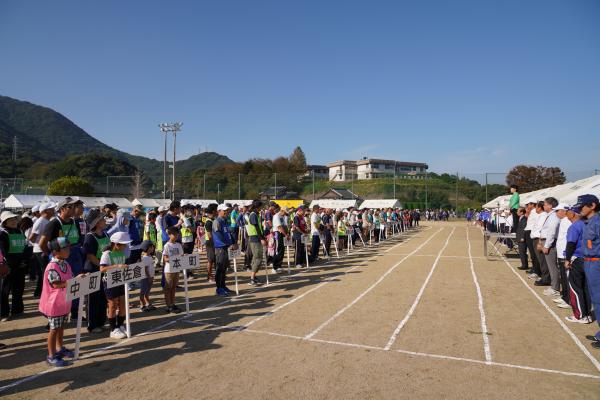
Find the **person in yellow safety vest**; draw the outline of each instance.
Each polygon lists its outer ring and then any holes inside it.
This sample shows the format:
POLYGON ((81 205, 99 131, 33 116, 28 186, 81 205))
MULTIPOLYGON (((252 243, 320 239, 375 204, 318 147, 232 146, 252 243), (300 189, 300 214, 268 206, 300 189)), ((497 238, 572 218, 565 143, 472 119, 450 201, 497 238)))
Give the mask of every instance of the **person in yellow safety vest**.
POLYGON ((263 203, 259 200, 255 200, 250 207, 250 213, 245 215, 245 227, 248 238, 248 249, 251 253, 252 260, 251 265, 251 278, 249 283, 252 287, 260 284, 256 276, 263 260, 263 246, 266 246, 266 241, 263 230, 261 218, 259 215, 259 210, 263 203))
POLYGON ((208 206, 206 210, 206 218, 204 222, 205 236, 205 242, 207 257, 207 279, 209 283, 215 283, 214 269, 216 258, 214 243, 213 238, 213 228, 214 216, 216 212, 218 204, 214 203, 208 206))
MULTIPOLYGON (((182 211, 180 217, 180 224, 181 228, 180 231, 182 246, 184 254, 192 254, 195 246, 194 240, 195 228, 195 224, 193 215, 194 205, 189 203, 182 206, 182 211)), ((187 273, 189 278, 195 278, 195 276, 192 269, 189 269, 187 273)))

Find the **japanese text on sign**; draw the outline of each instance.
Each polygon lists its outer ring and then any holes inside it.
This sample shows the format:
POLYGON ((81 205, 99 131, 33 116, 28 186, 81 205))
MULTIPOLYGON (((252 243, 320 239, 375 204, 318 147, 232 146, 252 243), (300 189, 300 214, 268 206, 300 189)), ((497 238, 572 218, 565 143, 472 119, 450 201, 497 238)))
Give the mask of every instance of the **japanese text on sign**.
POLYGON ((100 289, 100 277, 101 273, 99 271, 97 272, 84 275, 79 275, 67 281, 66 292, 66 300, 71 301, 97 291, 100 289))
POLYGON ((188 269, 195 268, 199 266, 199 254, 195 253, 191 254, 186 254, 178 256, 172 256, 168 259, 172 270, 172 272, 177 272, 188 269))
POLYGON ((111 269, 106 272, 106 287, 110 288, 126 284, 127 283, 135 282, 145 278, 146 276, 144 263, 140 262, 135 264, 127 265, 126 267, 111 269))
POLYGON ((229 260, 233 260, 236 259, 241 256, 241 250, 238 248, 234 250, 230 249, 228 251, 228 256, 229 260))

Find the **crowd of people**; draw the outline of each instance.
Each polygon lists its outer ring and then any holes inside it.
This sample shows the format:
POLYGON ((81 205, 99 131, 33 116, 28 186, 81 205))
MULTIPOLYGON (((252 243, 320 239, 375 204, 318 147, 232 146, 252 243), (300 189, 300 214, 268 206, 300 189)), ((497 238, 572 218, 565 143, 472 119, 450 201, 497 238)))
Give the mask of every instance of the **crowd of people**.
MULTIPOLYGON (((120 209, 114 204, 107 204, 100 209, 85 210, 83 202, 78 198, 66 197, 57 204, 49 203, 40 204, 20 215, 5 209, 0 215, 0 273, 1 287, 0 322, 4 323, 23 314, 24 310, 23 298, 28 275, 33 297, 39 300, 38 310, 47 318, 48 340, 47 363, 60 367, 68 364, 65 358, 73 357, 73 352, 63 346, 63 330, 68 322, 78 318, 79 300, 67 301, 65 288, 68 280, 81 274, 100 272, 104 275, 114 269, 141 262, 145 269, 145 278, 139 281, 139 312, 151 312, 157 309, 153 302, 152 288, 155 277, 160 277, 166 313, 180 313, 175 296, 181 274, 170 265, 170 258, 199 252, 207 268, 186 271, 189 277, 203 279, 215 285, 215 295, 225 297, 234 293, 227 285, 227 273, 230 265, 229 250, 241 250, 244 258, 243 265, 250 273, 249 286, 263 285, 258 275, 261 267, 269 268, 272 273, 281 273, 287 247, 293 250, 293 266, 300 268, 329 259, 334 253, 379 242, 418 225, 421 217, 419 210, 385 209, 332 209, 315 206, 310 210, 303 206, 293 209, 281 207, 275 202, 264 204, 257 200, 246 206, 234 204, 211 204, 207 207, 174 201, 169 206, 146 210, 140 205, 130 210, 120 209)), ((102 282, 100 290, 89 295, 85 304, 85 319, 89 333, 107 332, 112 339, 126 338, 125 319, 125 285, 108 287, 102 282)))
MULTIPOLYGON (((576 204, 571 206, 560 202, 555 197, 548 197, 541 201, 521 205, 518 186, 512 185, 508 209, 500 210, 483 210, 474 214, 476 221, 485 229, 507 234, 513 232, 521 263, 518 268, 526 272, 528 278, 534 281, 535 286, 546 287, 542 294, 551 297, 556 307, 572 310, 572 315, 565 317, 569 323, 590 324, 595 320, 600 324, 600 228, 599 201, 597 196, 590 194, 579 196, 576 204)), ((600 331, 593 335, 587 335, 592 347, 600 349, 600 331)), ((508 239, 509 247, 514 245, 512 239, 508 239)))

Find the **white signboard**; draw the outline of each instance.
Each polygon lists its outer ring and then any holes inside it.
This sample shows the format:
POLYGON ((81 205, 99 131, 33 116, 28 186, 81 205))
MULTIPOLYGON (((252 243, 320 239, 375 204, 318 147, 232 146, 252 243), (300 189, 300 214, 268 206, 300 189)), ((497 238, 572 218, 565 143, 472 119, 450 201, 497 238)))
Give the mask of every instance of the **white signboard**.
POLYGON ((293 246, 293 243, 291 238, 285 237, 284 240, 284 246, 286 247, 293 246))
POLYGON ((308 239, 308 235, 304 234, 301 237, 301 243, 304 244, 308 244, 309 240, 308 239))
POLYGON ((233 251, 230 247, 228 250, 228 254, 229 260, 233 260, 236 259, 241 256, 241 250, 238 248, 234 250, 233 251))
POLYGON ((195 253, 190 254, 185 254, 178 256, 174 256, 170 257, 169 261, 172 271, 173 272, 177 272, 189 269, 199 267, 199 254, 195 253))
POLYGON ((109 269, 106 273, 106 287, 110 288, 138 281, 145 278, 146 276, 144 263, 139 263, 133 264, 120 268, 109 269))
POLYGON ((100 283, 101 275, 100 271, 97 272, 78 276, 68 280, 66 288, 67 289, 66 296, 66 301, 71 301, 97 291, 100 289, 100 283))

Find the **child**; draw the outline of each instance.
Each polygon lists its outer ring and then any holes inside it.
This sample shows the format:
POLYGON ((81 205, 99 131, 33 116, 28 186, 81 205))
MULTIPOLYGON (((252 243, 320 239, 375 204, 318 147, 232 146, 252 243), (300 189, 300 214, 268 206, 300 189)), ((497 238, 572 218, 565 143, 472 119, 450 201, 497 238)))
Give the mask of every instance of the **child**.
POLYGON ((155 272, 155 267, 153 258, 155 251, 155 246, 153 242, 149 240, 145 240, 141 245, 142 253, 142 257, 141 261, 145 266, 146 278, 140 281, 140 311, 147 312, 155 310, 156 308, 150 301, 149 295, 153 284, 155 272))
POLYGON ((164 289, 164 295, 167 308, 164 310, 168 313, 180 313, 181 311, 175 304, 175 296, 179 278, 179 272, 171 270, 170 259, 172 257, 181 256, 183 253, 183 249, 181 244, 177 242, 179 235, 179 229, 174 226, 167 228, 167 233, 169 237, 169 241, 164 245, 163 250, 164 278, 165 282, 164 289))
MULTIPOLYGON (((116 339, 123 339, 127 337, 123 324, 125 321, 125 291, 124 284, 110 288, 105 288, 105 293, 108 303, 108 318, 110 330, 110 337, 116 339)), ((125 262, 126 258, 125 251, 128 245, 131 241, 128 232, 115 232, 110 237, 110 245, 109 249, 103 252, 100 261, 100 271, 105 274, 112 269, 121 268, 126 266, 125 262)))
POLYGON ((66 289, 67 281, 73 277, 70 265, 66 260, 69 256, 70 252, 70 244, 67 239, 63 237, 59 237, 48 244, 48 248, 52 251, 52 259, 45 269, 42 291, 39 304, 39 311, 43 313, 47 318, 49 323, 49 332, 47 341, 48 355, 46 360, 49 365, 57 367, 63 367, 70 364, 62 359, 63 357, 74 358, 74 353, 63 346, 63 342, 64 326, 67 322, 71 307, 72 302, 66 300, 66 289))

